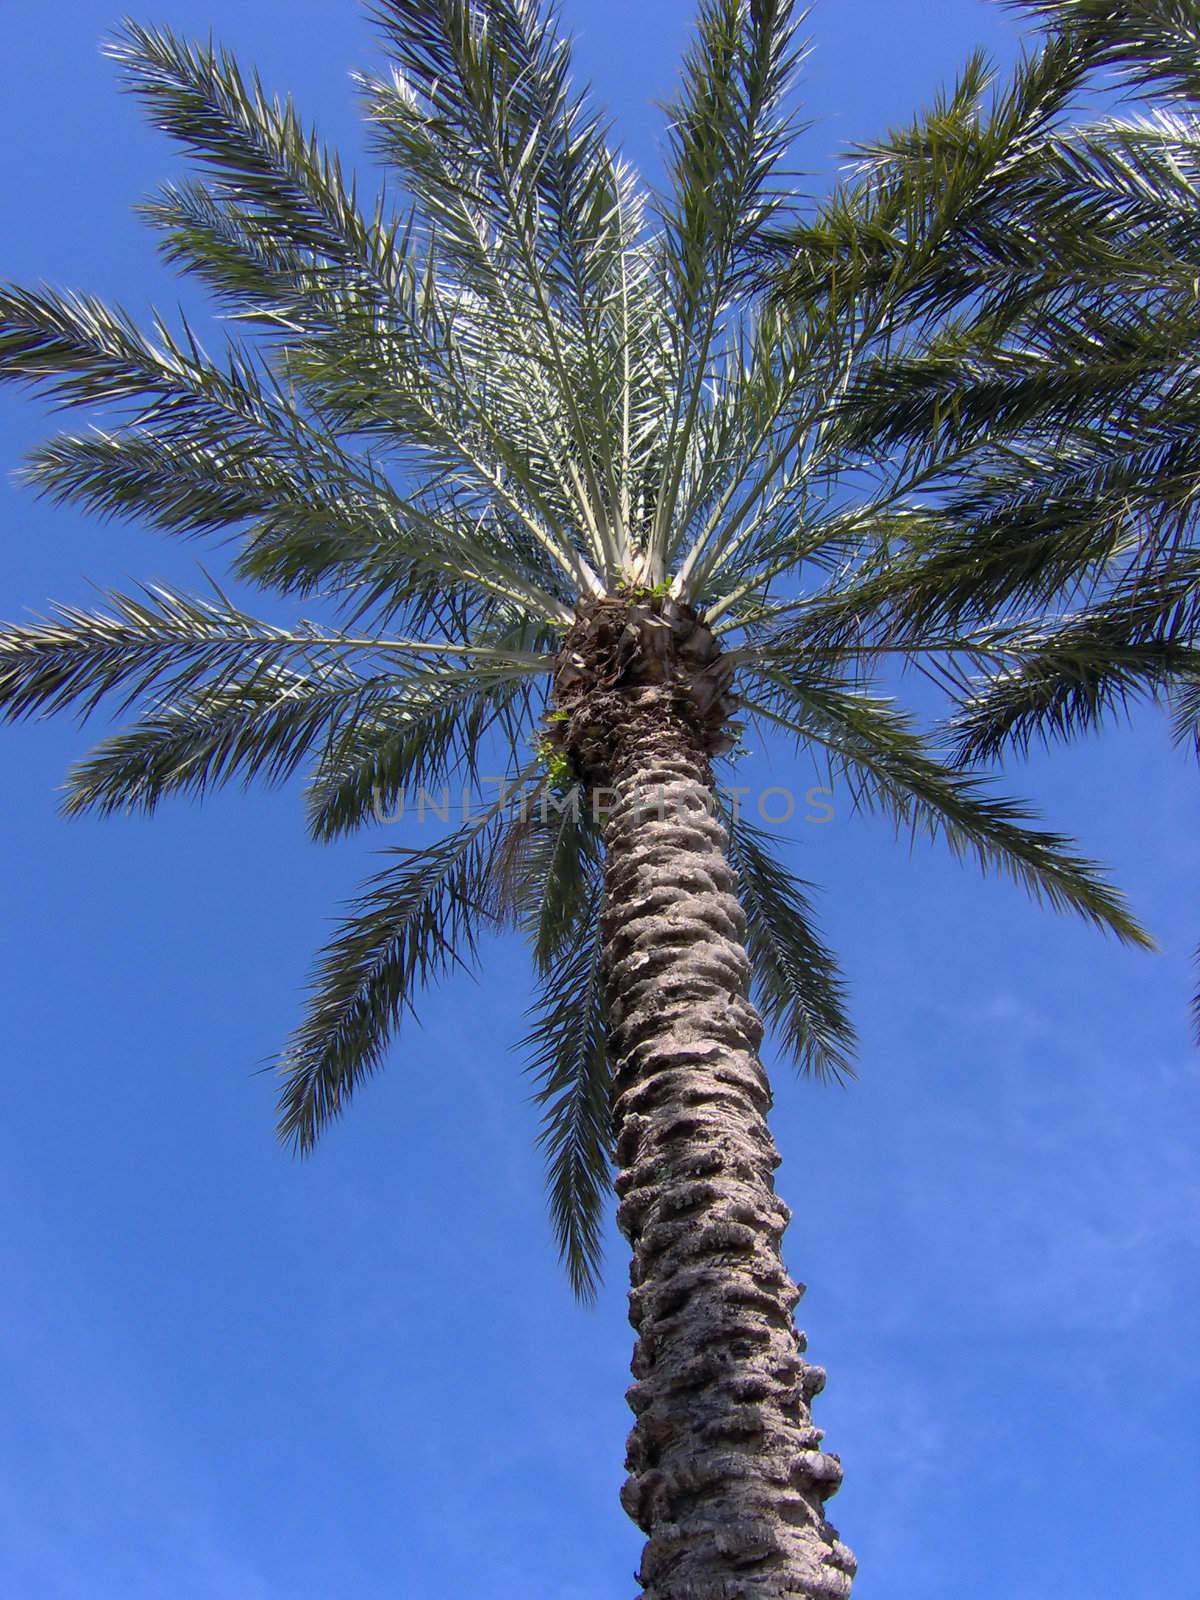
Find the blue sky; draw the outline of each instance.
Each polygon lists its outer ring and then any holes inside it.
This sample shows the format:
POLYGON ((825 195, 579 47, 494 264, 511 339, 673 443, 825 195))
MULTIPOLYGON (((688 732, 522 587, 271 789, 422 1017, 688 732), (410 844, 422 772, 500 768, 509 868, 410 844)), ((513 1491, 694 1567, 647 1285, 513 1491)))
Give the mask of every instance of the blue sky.
MULTIPOLYGON (((549 1243, 527 1086, 511 1051, 530 995, 520 948, 501 939, 480 974, 433 995, 391 1061, 312 1162, 298 1166, 272 1143, 272 1082, 256 1073, 294 1021, 311 955, 380 838, 318 848, 305 839, 296 793, 229 793, 146 820, 62 822, 54 791, 89 733, 56 721, 3 730, 5 1113, 0 1130, 0 1411, 0 1594, 36 1600, 625 1600, 641 1541, 618 1507, 629 1349, 622 1242, 611 1232, 609 1282, 595 1310, 573 1305, 549 1243)), ((1197 1592, 1197 1056, 1188 1038, 1189 951, 1200 935, 1196 773, 1153 711, 1132 726, 1014 769, 1008 781, 1110 864, 1163 949, 1144 956, 1031 905, 1019 894, 840 806, 830 825, 789 828, 788 859, 820 887, 825 926, 847 965, 862 1039, 860 1081, 841 1092, 776 1077, 780 1188, 795 1212, 786 1254, 811 1289, 799 1312, 830 1381, 817 1416, 848 1472, 833 1517, 861 1558, 858 1600, 1085 1600, 1108 1592, 1180 1600, 1197 1592)), ((90 0, 6 7, 0 272, 172 310, 181 295, 128 208, 178 164, 116 87, 96 44, 118 13, 90 0)), ((1010 16, 976 0, 826 0, 814 10, 803 94, 815 122, 798 155, 817 190, 847 144, 906 116, 980 41, 1009 61, 1017 38, 1010 16)), ((0 394, 0 616, 143 579, 192 580, 195 551, 40 505, 10 480, 23 450, 48 424, 24 395, 0 394)), ((375 58, 369 27, 350 0, 161 0, 144 19, 221 37, 300 103, 353 158, 362 155, 347 69, 375 58)), ((614 112, 627 153, 653 175, 660 117, 692 11, 682 0, 566 0, 581 69, 614 112)), ((766 770, 787 783, 790 762, 779 752, 766 770)))

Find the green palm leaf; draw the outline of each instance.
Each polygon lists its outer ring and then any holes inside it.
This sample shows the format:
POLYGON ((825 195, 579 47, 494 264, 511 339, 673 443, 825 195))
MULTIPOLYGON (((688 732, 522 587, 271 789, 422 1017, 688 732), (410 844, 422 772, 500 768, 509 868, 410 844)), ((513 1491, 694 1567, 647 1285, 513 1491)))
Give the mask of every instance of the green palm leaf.
POLYGON ((845 1006, 845 986, 833 955, 814 931, 809 886, 802 883, 772 854, 769 835, 740 816, 728 819, 731 859, 738 873, 740 897, 747 916, 747 947, 753 969, 755 1004, 802 1072, 837 1082, 854 1075, 851 1058, 855 1037, 845 1006))
POLYGON ((1075 34, 1087 48, 1098 65, 1118 67, 1131 85, 1200 99, 1200 16, 1192 0, 1009 0, 1014 8, 1045 19, 1047 25, 1075 34))
POLYGON ((571 939, 561 941, 554 966, 543 972, 532 1013, 533 1024, 519 1046, 538 1085, 534 1099, 544 1112, 538 1142, 545 1155, 551 1219, 559 1251, 574 1293, 582 1300, 593 1300, 600 1280, 602 1257, 600 1234, 605 1199, 612 1189, 612 1120, 609 1067, 605 1039, 605 1012, 599 929, 599 898, 593 891, 579 907, 571 939))
POLYGON ((321 956, 304 1020, 294 1035, 280 1068, 279 1133, 303 1153, 311 1150, 324 1127, 341 1115, 362 1079, 378 1069, 404 1013, 412 1011, 419 990, 453 966, 471 964, 481 932, 493 922, 488 888, 505 813, 499 802, 434 845, 421 849, 394 849, 395 864, 373 878, 321 956))
POLYGON ((822 747, 859 805, 883 810, 899 824, 944 840, 957 855, 973 854, 981 866, 1004 871, 1036 898, 1061 909, 1070 909, 1129 943, 1152 949, 1153 944, 1095 864, 1076 854, 1063 837, 1027 826, 1032 814, 1017 802, 994 794, 979 776, 954 771, 930 755, 910 719, 883 700, 819 675, 772 670, 761 673, 762 697, 746 696, 745 707, 802 740, 822 747))

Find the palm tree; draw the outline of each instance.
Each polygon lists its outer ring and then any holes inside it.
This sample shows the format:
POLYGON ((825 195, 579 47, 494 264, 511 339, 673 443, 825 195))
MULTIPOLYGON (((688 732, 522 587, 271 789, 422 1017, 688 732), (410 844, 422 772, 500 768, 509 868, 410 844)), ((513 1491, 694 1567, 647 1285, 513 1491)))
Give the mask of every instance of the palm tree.
MULTIPOLYGON (((789 1213, 774 1192, 769 1086, 758 1052, 765 1022, 803 1071, 846 1075, 852 1038, 840 981, 800 883, 717 787, 715 765, 739 736, 733 712, 827 763, 847 792, 1136 944, 1147 941, 1099 871, 980 779, 937 760, 915 720, 873 686, 883 655, 864 643, 807 647, 805 621, 926 520, 904 472, 879 487, 854 470, 868 459, 835 406, 873 346, 872 309, 834 294, 781 311, 759 290, 756 249, 784 212, 776 175, 794 129, 787 93, 800 48, 788 0, 704 0, 671 117, 665 194, 647 197, 607 144, 601 120, 571 88, 569 51, 539 0, 378 0, 388 74, 359 80, 375 142, 402 187, 401 209, 361 208, 335 157, 224 53, 128 24, 112 51, 154 123, 187 146, 203 176, 162 190, 142 208, 171 262, 200 277, 250 333, 209 355, 191 326, 139 325, 90 297, 0 289, 0 374, 105 419, 39 446, 27 474, 43 494, 180 533, 235 536, 237 583, 321 606, 326 622, 265 623, 233 596, 152 589, 0 632, 0 703, 9 717, 115 701, 137 716, 71 771, 66 812, 152 811, 165 796, 307 771, 307 819, 318 840, 370 825, 414 787, 483 782, 484 764, 502 761, 507 783, 432 845, 391 850, 323 954, 307 1012, 281 1061, 280 1135, 305 1152, 378 1066, 421 987, 472 956, 487 929, 515 921, 529 938, 540 989, 527 1047, 542 1107, 553 1227, 575 1290, 593 1290, 606 1192, 632 1250, 633 1389, 624 1507, 649 1537, 639 1578, 652 1599, 846 1595, 855 1562, 823 1514, 842 1474, 809 1410, 823 1381, 791 1319, 800 1294, 779 1253, 789 1213)), ((905 641, 904 660, 1002 650, 998 631, 905 641)))

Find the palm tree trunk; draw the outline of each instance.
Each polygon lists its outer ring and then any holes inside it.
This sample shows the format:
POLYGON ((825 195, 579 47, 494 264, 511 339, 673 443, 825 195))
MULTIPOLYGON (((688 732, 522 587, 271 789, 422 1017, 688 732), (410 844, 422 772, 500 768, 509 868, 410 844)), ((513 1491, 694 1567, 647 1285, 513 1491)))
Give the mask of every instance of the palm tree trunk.
POLYGON ((772 1173, 780 1160, 765 1121, 771 1090, 757 1054, 763 1024, 747 996, 749 964, 725 829, 714 814, 712 772, 689 717, 676 712, 668 693, 650 689, 631 701, 616 740, 606 827, 606 895, 603 929, 618 1168, 619 1224, 632 1249, 630 1317, 637 1334, 628 1399, 637 1419, 629 1438, 622 1504, 648 1537, 639 1576, 646 1600, 840 1600, 849 1593, 855 1563, 821 1509, 841 1480, 840 1462, 820 1449, 822 1432, 811 1424, 810 1401, 825 1381, 822 1369, 805 1363, 791 1313, 801 1293, 782 1265, 779 1242, 791 1214, 774 1193, 772 1173))

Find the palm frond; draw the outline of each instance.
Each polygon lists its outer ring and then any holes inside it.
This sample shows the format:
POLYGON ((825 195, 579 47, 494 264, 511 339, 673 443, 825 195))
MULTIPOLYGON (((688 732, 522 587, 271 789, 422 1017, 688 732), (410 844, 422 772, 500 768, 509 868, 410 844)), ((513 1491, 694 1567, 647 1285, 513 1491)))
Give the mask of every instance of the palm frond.
POLYGON ((109 613, 59 606, 51 620, 0 629, 0 712, 10 720, 76 705, 86 717, 106 695, 120 693, 122 708, 150 692, 162 698, 186 693, 209 679, 218 685, 249 671, 257 682, 263 675, 301 663, 316 678, 338 669, 348 657, 391 663, 393 674, 405 660, 439 656, 492 659, 521 671, 545 670, 540 658, 488 647, 343 635, 305 624, 287 630, 249 616, 218 591, 212 601, 158 586, 145 590, 143 599, 116 593, 107 596, 109 613))
POLYGON ((594 883, 572 922, 572 938, 560 942, 555 963, 543 972, 531 1028, 519 1047, 528 1057, 528 1069, 539 1081, 534 1101, 544 1109, 539 1144, 546 1155, 551 1218, 559 1250, 575 1295, 582 1300, 593 1300, 600 1280, 602 1257, 600 1233, 604 1204, 612 1186, 612 1128, 599 925, 599 889, 594 883))
POLYGON ((1171 706, 1174 738, 1178 744, 1190 743, 1195 754, 1200 757, 1200 664, 1196 664, 1186 677, 1181 677, 1171 684, 1168 697, 1171 706))
POLYGON ((1067 114, 1088 65, 1067 40, 1050 39, 1040 51, 1019 61, 1010 84, 995 88, 995 73, 981 53, 970 56, 952 89, 938 96, 928 111, 883 139, 853 147, 850 178, 820 207, 816 218, 776 232, 771 242, 780 266, 773 292, 785 302, 830 310, 840 319, 859 323, 883 349, 906 327, 1010 280, 1044 270, 1059 249, 1071 260, 1082 258, 1060 216, 1062 200, 1047 180, 1047 133, 1067 114), (1020 221, 1018 198, 1038 185, 1037 236, 1020 221))
POLYGON ((774 184, 779 167, 798 125, 786 101, 801 52, 796 42, 799 19, 791 0, 701 0, 695 38, 684 60, 681 87, 676 101, 669 107, 668 190, 655 206, 662 228, 660 252, 674 353, 674 409, 665 437, 646 576, 651 583, 663 579, 666 554, 676 522, 680 489, 709 373, 710 357, 717 348, 731 301, 746 288, 755 248, 784 201, 774 184))
POLYGON ((551 1223, 573 1291, 580 1300, 594 1299, 601 1272, 600 1226, 605 1198, 611 1188, 612 1134, 599 923, 602 889, 599 833, 578 787, 558 794, 544 780, 532 794, 522 795, 493 859, 491 909, 499 921, 520 925, 530 943, 539 984, 530 1030, 518 1047, 539 1084, 533 1099, 544 1109, 538 1143, 545 1154, 551 1223))
POLYGON ((860 806, 882 809, 898 823, 931 838, 942 837, 956 855, 973 854, 982 867, 1005 871, 1031 895, 1057 909, 1069 909, 1128 943, 1150 949, 1154 945, 1096 864, 1078 855, 1064 837, 1028 826, 1033 814, 1019 803, 999 795, 980 776, 955 771, 930 755, 910 720, 889 703, 818 674, 761 669, 753 674, 763 690, 744 699, 745 709, 792 733, 798 741, 822 748, 860 806))
POLYGON ((68 815, 141 811, 149 814, 169 795, 187 793, 200 797, 239 776, 245 786, 256 779, 279 784, 291 776, 310 753, 320 753, 342 723, 362 718, 374 703, 394 693, 394 682, 384 675, 365 679, 341 664, 315 677, 272 665, 247 678, 224 676, 218 681, 191 686, 156 707, 136 725, 106 739, 70 770, 63 808, 68 815))
POLYGON ((1042 18, 1047 26, 1078 36, 1088 46, 1098 66, 1115 68, 1132 88, 1200 100, 1200 10, 1193 0, 1007 0, 1011 8, 1042 18))
POLYGON ((172 432, 130 427, 116 433, 99 430, 86 434, 64 433, 37 445, 31 453, 23 476, 34 488, 58 504, 77 504, 102 517, 145 518, 161 529, 188 535, 223 531, 265 517, 297 496, 300 487, 286 468, 265 459, 259 444, 231 437, 220 451, 172 432))
POLYGON ((454 966, 471 964, 481 932, 489 925, 488 888, 492 858, 502 830, 504 807, 498 802, 431 847, 387 851, 396 863, 373 878, 321 955, 304 1018, 280 1064, 279 1135, 301 1153, 310 1151, 325 1128, 343 1113, 358 1084, 379 1067, 403 1015, 412 1010, 419 990, 454 966))
POLYGON ((607 151, 602 120, 570 86, 570 47, 556 34, 554 10, 531 0, 496 0, 484 7, 462 0, 417 5, 410 0, 381 0, 374 10, 398 70, 392 80, 361 79, 381 149, 400 171, 434 231, 439 256, 484 308, 488 340, 504 343, 526 368, 526 379, 550 401, 542 410, 559 435, 552 446, 602 568, 619 573, 625 552, 628 460, 617 450, 617 415, 627 396, 629 368, 639 355, 625 318, 631 277, 638 277, 635 250, 641 215, 630 172, 607 151))
POLYGON ((589 796, 576 784, 562 793, 546 783, 528 801, 518 824, 510 832, 510 849, 506 852, 497 886, 497 903, 500 913, 520 927, 528 939, 536 971, 544 978, 551 976, 564 952, 576 942, 585 908, 594 903, 600 871, 601 850, 599 828, 591 813, 589 796))
MULTIPOLYGON (((400 495, 372 465, 347 453, 325 423, 307 415, 249 353, 230 343, 224 369, 208 358, 186 325, 180 339, 156 321, 156 344, 120 313, 82 297, 0 288, 0 378, 27 382, 66 404, 137 402, 132 434, 107 435, 82 452, 69 440, 59 441, 56 455, 33 464, 36 476, 65 498, 77 496, 128 514, 142 509, 168 527, 181 508, 166 479, 181 450, 196 464, 211 464, 215 483, 253 515, 266 495, 271 499, 263 535, 242 557, 246 574, 265 581, 292 583, 338 561, 339 552, 359 553, 382 539, 403 557, 404 569, 418 579, 449 573, 449 586, 515 599, 550 621, 570 621, 561 574, 548 576, 546 534, 483 458, 467 464, 477 499, 465 505, 451 493, 400 495), (253 452, 261 456, 252 483, 246 483, 246 463, 253 452), (113 486, 104 485, 106 464, 121 467, 113 486)), ((181 520, 182 531, 196 531, 212 521, 212 506, 202 501, 196 521, 181 520)), ((555 560, 572 561, 559 547, 555 560)))
POLYGON ((447 787, 456 774, 469 783, 478 778, 478 759, 487 739, 498 739, 509 765, 519 761, 529 718, 533 677, 498 664, 466 671, 429 670, 393 681, 389 694, 346 723, 327 744, 306 792, 307 821, 314 838, 327 841, 394 814, 415 791, 447 787))
POLYGON ((752 964, 755 1003, 802 1074, 839 1081, 854 1075, 851 1057, 856 1037, 845 1007, 845 985, 832 954, 815 931, 809 889, 786 868, 771 851, 771 836, 741 816, 727 816, 730 856, 739 878, 739 897, 747 916, 747 948, 752 964))
POLYGON ((387 420, 433 451, 444 451, 519 513, 521 499, 533 499, 529 522, 549 552, 575 576, 584 575, 568 543, 553 531, 553 508, 536 482, 519 435, 530 431, 520 383, 503 382, 503 368, 489 358, 497 331, 489 318, 489 339, 470 341, 455 321, 470 323, 469 307, 446 295, 431 268, 432 256, 411 246, 411 228, 358 214, 353 183, 346 185, 338 162, 304 131, 291 104, 268 100, 257 78, 246 82, 229 54, 177 41, 170 33, 131 27, 113 49, 154 119, 219 175, 216 190, 173 191, 147 210, 149 220, 168 229, 168 249, 238 298, 249 290, 265 316, 300 336, 286 343, 286 367, 344 419, 361 428, 387 420), (498 404, 507 414, 507 428, 496 428, 490 418, 498 404), (274 291, 281 281, 292 288, 281 302, 274 291), (521 486, 517 497, 506 484, 509 479, 521 486))
POLYGON ((997 757, 1010 745, 1026 751, 1036 736, 1047 742, 1068 739, 1092 729, 1139 698, 1151 697, 1178 683, 1178 694, 1186 704, 1194 677, 1200 668, 1200 650, 1167 638, 1133 642, 1116 607, 1067 619, 1057 630, 1026 640, 1027 653, 1019 663, 975 687, 947 726, 958 760, 967 764, 997 757))
POLYGON ((385 266, 389 253, 379 248, 386 235, 365 222, 357 207, 354 182, 345 180, 340 161, 305 130, 292 102, 269 98, 256 75, 245 76, 229 52, 181 40, 168 30, 149 28, 127 20, 106 51, 122 70, 125 86, 140 100, 151 123, 182 144, 227 190, 219 190, 253 212, 273 238, 308 261, 352 266, 361 273, 369 260, 385 266))

